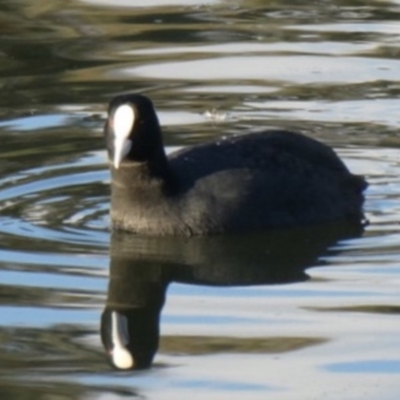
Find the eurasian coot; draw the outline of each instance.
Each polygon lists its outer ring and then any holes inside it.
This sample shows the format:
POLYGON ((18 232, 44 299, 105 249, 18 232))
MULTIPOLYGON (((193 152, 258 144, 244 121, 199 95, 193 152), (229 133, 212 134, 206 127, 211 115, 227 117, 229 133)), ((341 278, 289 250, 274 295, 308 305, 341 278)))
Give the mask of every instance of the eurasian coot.
POLYGON ((105 131, 112 178, 111 183, 111 220, 114 228, 149 235, 206 235, 235 232, 254 232, 272 228, 311 225, 337 220, 362 220, 363 191, 368 186, 362 177, 352 175, 332 149, 315 140, 300 134, 281 130, 274 130, 228 137, 207 143, 188 147, 167 156, 164 150, 161 129, 152 102, 143 95, 129 94, 116 97, 110 102, 105 131))

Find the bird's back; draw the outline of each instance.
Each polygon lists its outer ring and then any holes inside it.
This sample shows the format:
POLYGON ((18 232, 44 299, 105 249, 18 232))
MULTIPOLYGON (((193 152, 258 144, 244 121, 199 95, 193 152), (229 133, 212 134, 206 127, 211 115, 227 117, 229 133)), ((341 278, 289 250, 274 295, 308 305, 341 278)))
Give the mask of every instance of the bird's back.
POLYGON ((362 191, 367 185, 362 178, 352 175, 332 149, 321 143, 299 134, 283 131, 266 132, 232 137, 182 150, 173 154, 169 158, 170 166, 179 183, 180 195, 184 200, 181 210, 185 219, 196 233, 200 233, 265 229, 270 227, 304 225, 317 223, 337 219, 360 218, 363 199, 362 191))

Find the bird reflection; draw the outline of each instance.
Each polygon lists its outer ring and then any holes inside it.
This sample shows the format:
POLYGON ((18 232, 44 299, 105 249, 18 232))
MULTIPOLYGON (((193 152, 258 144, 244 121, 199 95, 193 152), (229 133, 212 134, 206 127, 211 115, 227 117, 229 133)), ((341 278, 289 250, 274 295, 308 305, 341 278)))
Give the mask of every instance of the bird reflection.
POLYGON ((299 282, 309 279, 305 270, 316 263, 318 257, 329 254, 329 247, 344 239, 360 236, 363 230, 362 224, 346 222, 313 227, 277 230, 268 233, 249 235, 182 238, 171 237, 165 238, 146 237, 120 232, 113 232, 111 237, 109 286, 106 306, 101 318, 101 339, 112 364, 119 369, 140 369, 149 367, 158 348, 160 314, 165 301, 167 288, 170 282, 178 282, 190 284, 224 286, 240 286, 299 282))

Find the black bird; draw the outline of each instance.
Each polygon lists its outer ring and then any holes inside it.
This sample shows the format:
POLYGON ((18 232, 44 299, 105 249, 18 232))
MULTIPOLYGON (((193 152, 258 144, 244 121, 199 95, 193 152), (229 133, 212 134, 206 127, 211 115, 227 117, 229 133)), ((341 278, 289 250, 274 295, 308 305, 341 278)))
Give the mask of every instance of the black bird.
POLYGON ((368 186, 362 177, 352 175, 344 164, 331 148, 313 139, 297 133, 280 130, 274 130, 224 138, 216 141, 189 147, 166 156, 164 149, 161 129, 152 102, 141 94, 128 94, 115 97, 110 103, 105 131, 112 176, 111 187, 111 218, 114 229, 150 235, 204 235, 261 231, 272 228, 314 225, 337 220, 362 221, 363 190, 368 186))

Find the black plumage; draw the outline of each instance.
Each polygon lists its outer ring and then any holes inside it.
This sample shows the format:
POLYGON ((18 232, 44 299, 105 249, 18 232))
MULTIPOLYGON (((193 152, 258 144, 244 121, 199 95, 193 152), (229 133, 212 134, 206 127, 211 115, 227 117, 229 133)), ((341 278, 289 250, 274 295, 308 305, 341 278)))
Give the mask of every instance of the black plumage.
POLYGON ((344 164, 331 148, 315 140, 300 134, 281 130, 276 130, 229 137, 212 142, 185 148, 166 157, 164 149, 161 130, 156 113, 150 100, 142 95, 133 94, 115 97, 110 103, 105 131, 112 175, 111 188, 111 217, 114 228, 143 234, 158 235, 206 235, 233 232, 261 231, 272 228, 311 225, 337 220, 362 220, 363 191, 368 186, 362 177, 352 175, 344 164), (119 165, 114 165, 115 153, 115 113, 122 105, 131 107, 135 118, 125 138, 129 145, 119 165))

